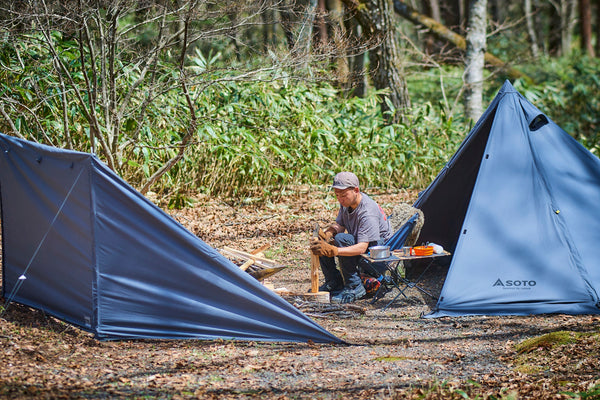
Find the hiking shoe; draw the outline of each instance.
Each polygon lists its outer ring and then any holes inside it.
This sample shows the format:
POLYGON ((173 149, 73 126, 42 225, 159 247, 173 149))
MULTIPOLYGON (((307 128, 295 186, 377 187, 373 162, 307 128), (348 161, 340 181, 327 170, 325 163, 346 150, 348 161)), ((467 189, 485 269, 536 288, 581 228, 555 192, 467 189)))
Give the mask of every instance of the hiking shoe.
POLYGON ((361 284, 354 288, 344 288, 340 293, 333 296, 330 298, 331 303, 350 303, 362 298, 366 295, 366 290, 362 284, 361 284))
POLYGON ((340 284, 335 284, 330 282, 326 282, 320 286, 319 289, 320 292, 328 292, 332 295, 338 294, 343 290, 343 286, 340 284))

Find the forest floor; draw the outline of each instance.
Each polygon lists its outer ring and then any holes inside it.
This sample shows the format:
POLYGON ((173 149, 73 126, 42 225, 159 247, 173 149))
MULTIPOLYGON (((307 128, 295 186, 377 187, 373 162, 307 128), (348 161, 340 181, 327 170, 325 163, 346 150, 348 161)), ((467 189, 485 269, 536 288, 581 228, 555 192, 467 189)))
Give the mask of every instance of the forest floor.
MULTIPOLYGON (((181 340, 143 340, 99 342, 91 335, 42 313, 16 304, 10 304, 0 318, 0 398, 82 398, 165 398, 184 399, 199 398, 340 399, 407 398, 445 399, 449 398, 538 399, 600 398, 600 316, 555 315, 493 317, 487 316, 424 318, 436 302, 418 290, 411 289, 384 308, 398 293, 394 291, 375 304, 362 300, 331 313, 310 312, 310 316, 320 325, 351 345, 181 340)), ((324 225, 334 219, 337 208, 336 200, 327 192, 306 189, 282 194, 280 198, 264 204, 229 204, 215 199, 199 198, 193 207, 167 211, 192 232, 217 249, 227 246, 248 252, 269 243, 265 256, 289 267, 268 279, 273 286, 295 292, 306 292, 310 286, 310 254, 307 250, 308 239, 315 222, 324 225)), ((436 263, 426 274, 423 285, 435 295, 439 295, 448 266, 436 263)), ((415 192, 372 194, 388 213, 398 202, 413 202, 415 192)), ((305 302, 291 298, 291 302, 301 309, 310 309, 305 302)))

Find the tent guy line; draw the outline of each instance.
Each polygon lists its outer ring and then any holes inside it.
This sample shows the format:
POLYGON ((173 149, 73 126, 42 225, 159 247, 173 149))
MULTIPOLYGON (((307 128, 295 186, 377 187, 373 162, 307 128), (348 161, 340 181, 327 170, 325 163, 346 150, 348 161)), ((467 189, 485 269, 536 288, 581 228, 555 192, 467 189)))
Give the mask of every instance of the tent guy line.
POLYGON ((75 186, 79 180, 82 173, 83 173, 84 169, 82 168, 76 178, 61 204, 48 228, 43 237, 40 241, 30 259, 27 265, 19 277, 18 282, 15 286, 5 301, 5 304, 1 313, 0 312, 0 317, 4 316, 8 308, 10 303, 13 301, 14 297, 23 284, 23 283, 27 278, 27 273, 32 263, 35 258, 51 230, 59 215, 62 211, 65 204, 69 198, 75 186))

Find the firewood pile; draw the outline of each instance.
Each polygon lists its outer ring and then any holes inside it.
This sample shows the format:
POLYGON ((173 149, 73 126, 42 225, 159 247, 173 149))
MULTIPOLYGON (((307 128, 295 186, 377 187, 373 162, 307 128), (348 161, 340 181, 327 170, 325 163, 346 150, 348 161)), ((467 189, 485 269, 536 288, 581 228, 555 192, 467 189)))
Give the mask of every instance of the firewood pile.
POLYGON ((226 256, 235 264, 239 266, 241 270, 245 271, 256 279, 261 282, 286 268, 287 267, 264 257, 263 253, 270 245, 267 244, 251 252, 246 252, 228 247, 225 247, 219 251, 226 256))
MULTIPOLYGON (((329 303, 330 299, 329 292, 313 292, 301 293, 291 292, 284 288, 276 288, 269 282, 266 279, 288 267, 264 257, 263 251, 269 247, 268 244, 250 252, 246 252, 226 246, 219 250, 223 255, 227 257, 242 270, 254 277, 264 285, 289 301, 305 299, 312 302, 329 303)), ((311 279, 315 280, 318 284, 318 275, 311 275, 311 279)))

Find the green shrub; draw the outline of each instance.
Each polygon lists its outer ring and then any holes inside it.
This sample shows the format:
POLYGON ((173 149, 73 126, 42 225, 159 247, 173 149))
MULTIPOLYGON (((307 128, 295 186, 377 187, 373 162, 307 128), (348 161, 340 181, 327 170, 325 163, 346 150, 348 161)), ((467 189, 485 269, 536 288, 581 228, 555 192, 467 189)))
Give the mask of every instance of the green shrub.
MULTIPOLYGON (((189 195, 199 191, 211 195, 241 198, 275 196, 287 187, 298 185, 328 185, 333 174, 342 170, 356 171, 365 186, 387 189, 422 188, 431 182, 457 148, 470 129, 462 117, 460 96, 462 84, 459 67, 432 69, 409 75, 408 82, 414 107, 405 113, 402 123, 386 124, 378 107, 386 95, 385 91, 372 91, 364 98, 349 97, 325 81, 296 80, 283 68, 242 79, 231 69, 222 68, 226 63, 218 51, 211 49, 203 53, 200 47, 188 55, 187 70, 200 79, 188 86, 198 120, 197 129, 181 160, 150 188, 168 199, 172 207, 185 206, 189 195)), ((0 60, 6 68, 0 70, 0 89, 5 111, 22 136, 52 145, 90 152, 90 123, 84 112, 92 106, 90 98, 75 99, 74 89, 64 90, 65 81, 58 75, 50 53, 35 32, 17 42, 6 40, 1 43, 0 60)), ((153 92, 152 102, 144 103, 145 95, 155 89, 141 84, 129 96, 131 106, 127 108, 117 130, 109 130, 111 116, 98 107, 96 115, 102 134, 111 139, 110 146, 96 153, 103 159, 109 151, 116 159, 115 170, 133 185, 139 187, 179 151, 178 147, 190 123, 188 106, 177 80, 179 74, 166 63, 158 62, 156 72, 164 90, 153 92)), ((515 87, 561 126, 594 152, 600 151, 598 132, 600 101, 595 94, 600 88, 600 65, 585 57, 545 60, 542 71, 531 65, 527 73, 538 78, 537 84, 514 81, 515 87)), ((63 62, 71 69, 74 86, 85 94, 79 46, 57 33, 52 38, 63 62)), ((127 96, 141 73, 131 64, 123 63, 115 88, 118 99, 127 96)), ((503 82, 488 80, 483 98, 491 100, 503 82)), ((12 131, 4 118, 0 123, 1 131, 12 131)))

